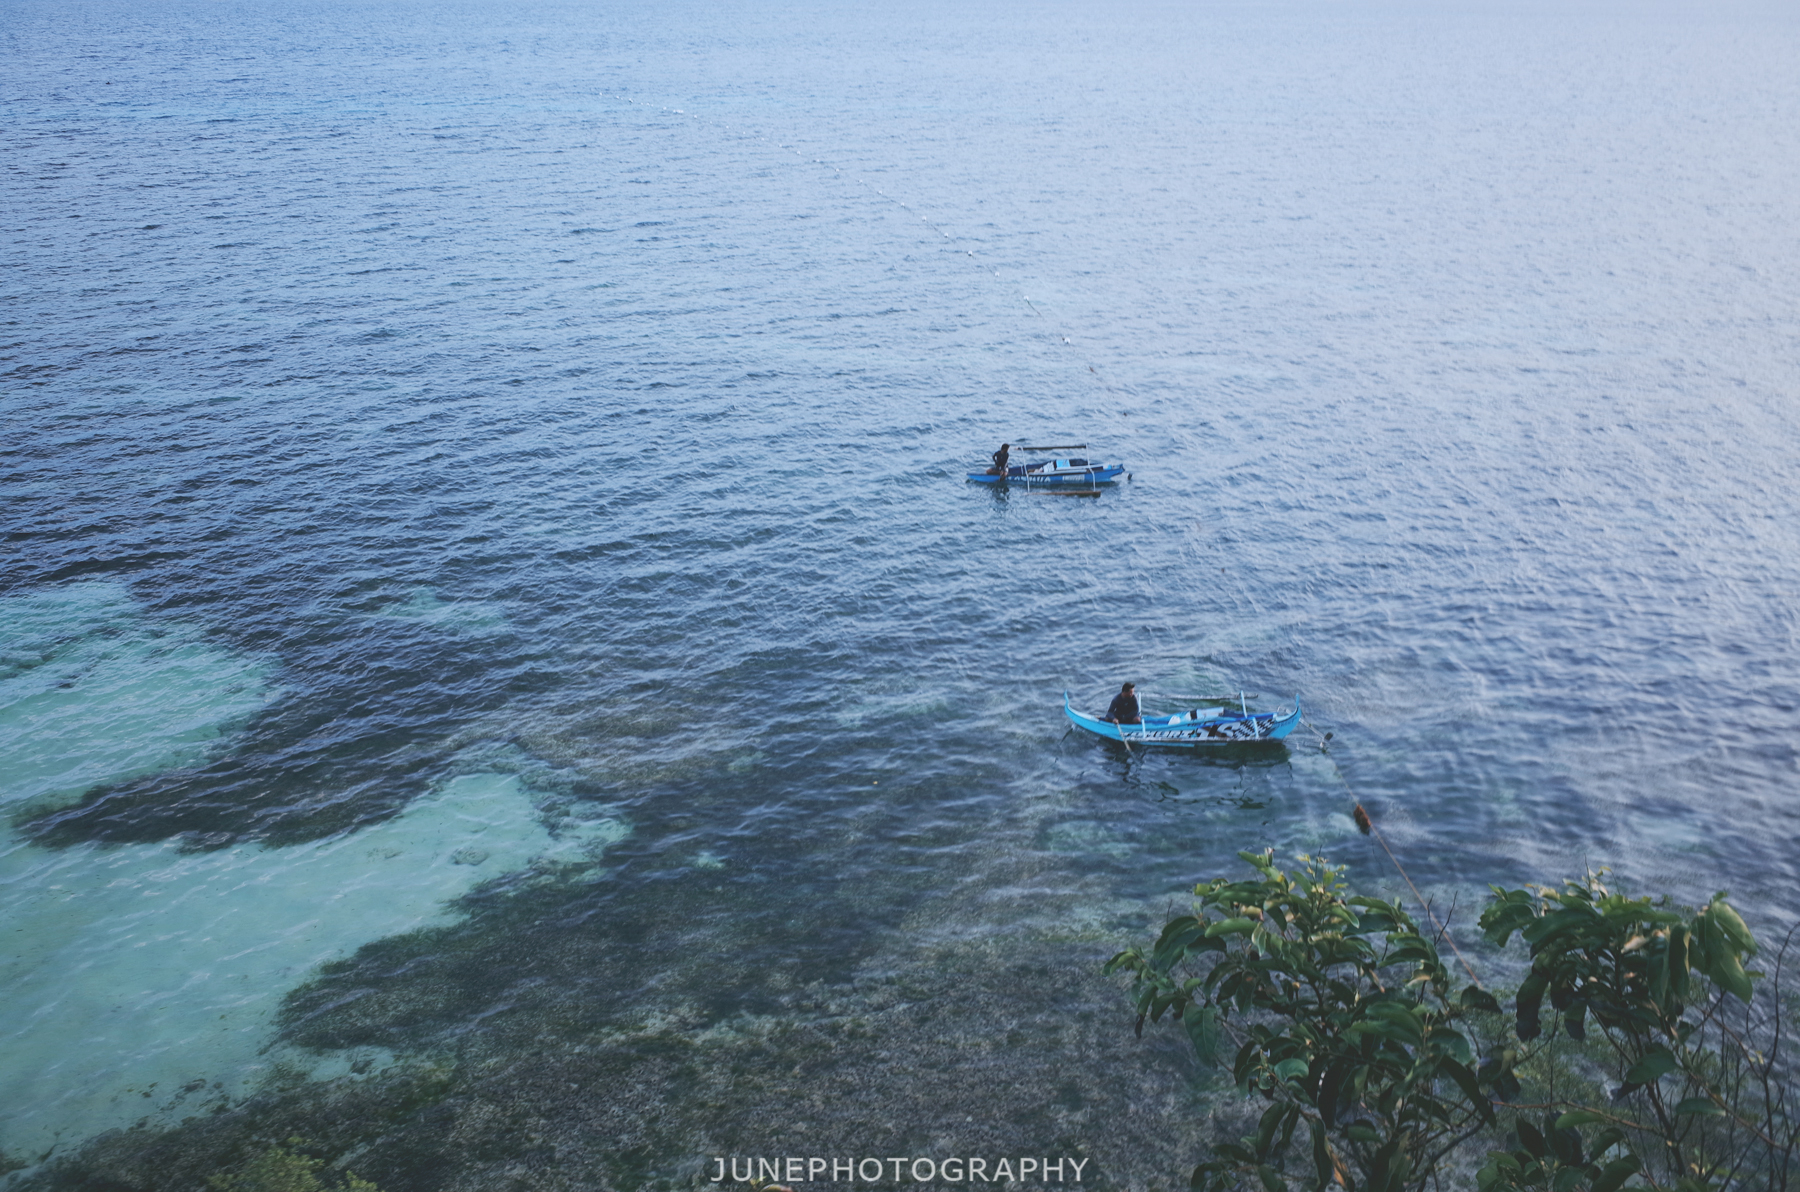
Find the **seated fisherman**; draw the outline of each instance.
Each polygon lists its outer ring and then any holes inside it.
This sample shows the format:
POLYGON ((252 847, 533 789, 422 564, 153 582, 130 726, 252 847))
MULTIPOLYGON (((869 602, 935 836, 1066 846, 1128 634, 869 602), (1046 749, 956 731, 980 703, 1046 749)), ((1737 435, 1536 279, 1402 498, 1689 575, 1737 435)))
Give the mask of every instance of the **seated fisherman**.
POLYGON ((1007 443, 1003 443, 999 449, 992 454, 993 466, 990 470, 990 474, 1006 476, 1011 446, 1007 443))
POLYGON ((1116 724, 1141 724, 1141 717, 1139 702, 1135 692, 1135 685, 1127 681, 1111 702, 1106 713, 1106 718, 1116 724))

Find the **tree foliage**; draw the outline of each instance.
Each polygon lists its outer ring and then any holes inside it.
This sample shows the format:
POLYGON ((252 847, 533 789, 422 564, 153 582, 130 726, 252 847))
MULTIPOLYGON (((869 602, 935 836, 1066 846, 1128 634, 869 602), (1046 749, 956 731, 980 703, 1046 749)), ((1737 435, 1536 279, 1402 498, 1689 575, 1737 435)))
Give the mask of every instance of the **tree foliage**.
POLYGON ((1239 1041, 1232 1068, 1239 1087, 1269 1102, 1254 1136, 1214 1147, 1217 1157, 1195 1168, 1193 1186, 1213 1192, 1242 1187, 1251 1178, 1264 1189, 1323 1188, 1333 1182, 1373 1192, 1396 1192, 1424 1184, 1454 1147, 1493 1120, 1492 1100, 1517 1088, 1506 1053, 1478 1059, 1501 1024, 1498 1003, 1478 988, 1456 992, 1435 944, 1398 905, 1348 894, 1339 869, 1309 858, 1295 875, 1275 867, 1272 852, 1239 854, 1258 874, 1247 881, 1216 880, 1196 886, 1197 910, 1169 921, 1153 950, 1127 949, 1110 960, 1107 971, 1131 973, 1141 1025, 1171 1013, 1182 1022, 1203 1058, 1211 1058, 1222 1026, 1233 1025, 1239 1041))
POLYGON ((1780 1061, 1780 1011, 1747 1017, 1755 977, 1742 963, 1758 950, 1749 930, 1721 894, 1696 913, 1608 892, 1597 876, 1553 890, 1498 890, 1480 924, 1497 947, 1518 932, 1531 950, 1532 968, 1515 996, 1511 1021, 1490 992, 1454 980, 1433 939, 1396 903, 1350 894, 1341 869, 1305 856, 1292 873, 1275 866, 1271 852, 1238 854, 1256 871, 1252 879, 1200 883, 1193 911, 1170 919, 1153 948, 1126 948, 1106 968, 1131 975, 1138 1030, 1167 1016, 1181 1024, 1203 1061, 1216 1062, 1226 1038, 1237 1045, 1230 1064, 1239 1089, 1267 1103, 1253 1135, 1217 1144, 1191 1177, 1197 1192, 1344 1188, 1356 1192, 1406 1192, 1478 1166, 1480 1147, 1493 1148, 1475 1178, 1482 1191, 1611 1192, 1622 1187, 1786 1189, 1797 1142, 1788 1108, 1793 1079, 1780 1061), (1552 1096, 1525 1100, 1521 1072, 1553 1068, 1544 1044, 1558 1037, 1575 1045, 1578 1059, 1616 1074, 1616 1095, 1569 1099, 1539 1078, 1552 1096), (1558 1017, 1548 1038, 1540 1020, 1546 998, 1558 1017), (1738 1028, 1727 1023, 1727 1006, 1740 1010, 1738 1028))
POLYGON ((1503 947, 1516 931, 1531 951, 1532 967, 1515 996, 1517 1038, 1538 1039, 1546 998, 1567 1037, 1586 1041, 1596 1026, 1602 1061, 1616 1085, 1604 1106, 1566 1104, 1556 1123, 1565 1130, 1593 1126, 1643 1161, 1650 1186, 1788 1189, 1800 1134, 1793 1112, 1794 1072, 1781 1059, 1783 996, 1777 980, 1762 1006, 1753 1005, 1754 979, 1763 976, 1744 967, 1760 951, 1749 929, 1721 892, 1696 912, 1611 892, 1598 874, 1552 889, 1496 890, 1480 922, 1489 942, 1503 947))

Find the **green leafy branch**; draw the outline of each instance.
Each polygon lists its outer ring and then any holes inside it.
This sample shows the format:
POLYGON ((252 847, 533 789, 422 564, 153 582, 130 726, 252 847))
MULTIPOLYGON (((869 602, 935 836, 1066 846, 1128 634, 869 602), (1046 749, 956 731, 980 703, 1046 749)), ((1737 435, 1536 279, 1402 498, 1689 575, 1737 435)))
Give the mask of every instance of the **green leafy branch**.
POLYGON ((1788 1188, 1800 1127, 1789 1111, 1793 1074, 1780 1065, 1781 1005, 1776 995, 1762 1014, 1753 1005, 1754 980, 1763 975, 1744 966, 1760 950, 1746 924, 1720 892, 1695 913, 1676 908, 1666 899, 1632 898, 1610 891, 1599 873, 1556 889, 1494 890, 1494 900, 1480 919, 1489 942, 1502 947, 1516 931, 1531 950, 1532 968, 1516 994, 1517 1036, 1529 1040, 1539 1036, 1546 997, 1569 1038, 1586 1041, 1590 1021, 1596 1028, 1619 1081, 1608 1107, 1570 1105, 1556 1122, 1563 1130, 1598 1124, 1644 1162, 1647 1186, 1688 1189, 1740 1186, 1788 1188))
POLYGON ((1269 852, 1239 854, 1257 874, 1251 880, 1202 882, 1193 911, 1170 919, 1153 948, 1128 948, 1108 961, 1107 972, 1130 974, 1138 1023, 1179 1020, 1203 1061, 1216 1062, 1222 1039, 1236 1044, 1231 1070, 1241 1091, 1267 1102, 1253 1135, 1216 1145, 1191 1176, 1198 1192, 1342 1187, 1352 1192, 1408 1192, 1475 1166, 1477 1142, 1492 1147, 1475 1178, 1482 1192, 1613 1192, 1627 1185, 1684 1192, 1726 1188, 1778 1192, 1791 1186, 1800 1136, 1794 1113, 1795 1074, 1782 1058, 1782 1009, 1778 997, 1753 1008, 1755 939, 1721 893, 1697 912, 1610 892, 1597 874, 1556 889, 1496 890, 1480 925, 1496 947, 1518 933, 1531 951, 1532 968, 1516 994, 1510 1025, 1493 995, 1473 983, 1457 989, 1433 942, 1396 903, 1350 894, 1341 869, 1306 856, 1292 873, 1278 868, 1269 852), (1564 1038, 1617 1079, 1611 1096, 1556 1097, 1559 1059, 1545 1045, 1564 1038), (1522 1101, 1524 1071, 1550 1075, 1549 1100, 1522 1101), (1546 999, 1557 1016, 1547 1037, 1541 1019, 1546 999))
POLYGON ((1271 852, 1239 854, 1259 875, 1251 881, 1211 881, 1195 887, 1196 911, 1170 920, 1153 949, 1128 948, 1109 961, 1106 971, 1130 973, 1141 1026, 1169 1014, 1181 1021, 1203 1059, 1212 1059, 1222 1029, 1239 1041, 1232 1072, 1240 1088, 1269 1102, 1253 1137, 1214 1146, 1216 1158, 1195 1167, 1194 1188, 1222 1192, 1255 1180, 1263 1189, 1322 1188, 1333 1182, 1373 1192, 1398 1192, 1429 1180, 1449 1152, 1494 1120, 1492 1101, 1517 1091, 1510 1054, 1478 1062, 1476 1015, 1500 1025, 1498 1002, 1474 985, 1456 993, 1433 940, 1394 902, 1348 895, 1341 869, 1307 857, 1293 875, 1275 867, 1271 852), (1296 1133, 1309 1143, 1293 1154, 1296 1133))

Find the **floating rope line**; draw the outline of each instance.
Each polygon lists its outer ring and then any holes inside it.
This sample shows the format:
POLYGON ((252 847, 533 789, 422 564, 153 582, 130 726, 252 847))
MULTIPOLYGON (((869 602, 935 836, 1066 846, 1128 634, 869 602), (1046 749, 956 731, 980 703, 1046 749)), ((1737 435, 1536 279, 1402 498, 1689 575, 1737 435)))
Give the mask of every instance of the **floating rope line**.
MULTIPOLYGON (((772 147, 790 153, 802 164, 823 167, 840 179, 856 182, 882 200, 895 205, 918 218, 927 228, 941 236, 945 242, 1002 284, 1006 284, 997 267, 979 258, 974 251, 960 246, 956 237, 903 200, 888 194, 862 174, 847 174, 840 167, 822 158, 807 158, 798 148, 775 141, 751 128, 735 125, 723 119, 702 117, 680 109, 640 102, 622 94, 600 91, 601 96, 622 101, 635 107, 647 109, 654 106, 657 110, 701 123, 712 123, 721 128, 749 136, 772 147)), ((1060 346, 1077 347, 1065 330, 1046 314, 1032 298, 1021 291, 1018 296, 1038 318, 1050 325, 1060 346)), ((1129 413, 1122 408, 1119 393, 1098 370, 1091 360, 1083 360, 1089 374, 1114 401, 1114 407, 1122 417, 1129 413)))
POLYGON ((1313 725, 1303 719, 1302 724, 1320 740, 1320 752, 1325 755, 1353 802, 1352 818, 1360 832, 1366 836, 1372 836, 1385 852, 1440 938, 1447 942, 1473 984, 1480 988, 1481 983, 1473 968, 1458 946, 1446 923, 1439 921, 1429 901, 1425 899, 1401 863, 1382 832, 1377 828, 1327 747, 1333 733, 1326 733, 1321 736, 1313 725))

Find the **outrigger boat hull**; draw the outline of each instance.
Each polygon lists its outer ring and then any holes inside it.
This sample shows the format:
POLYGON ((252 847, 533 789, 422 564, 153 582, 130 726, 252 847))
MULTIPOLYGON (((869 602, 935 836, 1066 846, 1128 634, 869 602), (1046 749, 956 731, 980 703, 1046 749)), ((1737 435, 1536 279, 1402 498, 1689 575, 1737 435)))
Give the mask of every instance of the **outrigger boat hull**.
POLYGON ((1124 464, 1105 464, 1091 463, 1084 459, 1061 459, 1035 464, 1009 466, 1004 477, 991 470, 966 474, 969 481, 986 484, 1021 483, 1031 486, 1090 485, 1113 483, 1125 472, 1124 464))
POLYGON ((1238 713, 1222 707, 1197 709, 1169 716, 1146 717, 1141 724, 1122 725, 1074 711, 1065 691, 1065 714, 1074 725, 1102 737, 1132 743, 1193 747, 1244 745, 1283 740, 1299 723, 1302 716, 1300 698, 1296 696, 1292 709, 1284 712, 1238 713))

